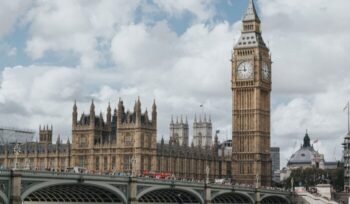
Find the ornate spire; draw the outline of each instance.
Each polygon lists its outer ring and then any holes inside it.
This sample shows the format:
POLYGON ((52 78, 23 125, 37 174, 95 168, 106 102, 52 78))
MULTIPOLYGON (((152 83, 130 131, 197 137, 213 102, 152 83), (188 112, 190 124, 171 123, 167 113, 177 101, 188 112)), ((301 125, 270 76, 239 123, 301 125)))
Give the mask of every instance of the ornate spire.
POLYGON ((136 112, 141 113, 141 105, 140 98, 139 95, 136 103, 136 112))
POLYGON ((92 99, 91 103, 91 107, 95 108, 94 103, 94 99, 92 99))
POLYGON ((157 108, 155 99, 154 98, 152 108, 152 112, 155 112, 157 108))
POLYGON ((173 121, 173 115, 171 115, 171 124, 175 123, 173 121))
POLYGON ((73 112, 77 112, 77 109, 76 100, 74 100, 73 111, 73 112))
POLYGON ((110 102, 108 103, 107 112, 109 112, 110 114, 111 110, 110 102))
POLYGON ((303 147, 311 147, 310 142, 310 138, 308 134, 308 133, 307 129, 304 137, 304 142, 303 147))
POLYGON ((260 20, 257 14, 256 9, 254 3, 254 1, 253 0, 249 0, 248 7, 245 14, 243 18, 243 22, 246 21, 253 21, 260 22, 260 20))
POLYGON ((163 134, 161 140, 161 145, 164 145, 164 139, 163 134))
POLYGON ((94 100, 92 98, 92 100, 90 108, 90 114, 93 112, 95 112, 94 100))

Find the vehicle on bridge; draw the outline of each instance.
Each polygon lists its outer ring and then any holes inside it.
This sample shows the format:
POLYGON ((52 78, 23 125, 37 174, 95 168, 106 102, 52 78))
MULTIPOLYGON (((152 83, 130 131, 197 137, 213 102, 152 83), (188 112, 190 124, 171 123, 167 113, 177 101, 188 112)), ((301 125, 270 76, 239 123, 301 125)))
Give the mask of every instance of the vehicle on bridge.
POLYGON ((75 166, 77 167, 67 168, 66 167, 66 172, 73 173, 79 173, 84 174, 88 173, 87 169, 83 167, 81 167, 75 166))

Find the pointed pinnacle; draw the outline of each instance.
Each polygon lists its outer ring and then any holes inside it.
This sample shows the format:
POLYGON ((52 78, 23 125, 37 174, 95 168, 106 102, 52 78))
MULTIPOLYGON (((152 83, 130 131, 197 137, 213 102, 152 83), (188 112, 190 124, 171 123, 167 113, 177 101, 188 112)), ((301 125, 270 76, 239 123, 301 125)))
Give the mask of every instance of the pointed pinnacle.
POLYGON ((255 21, 260 22, 260 20, 257 14, 256 9, 254 3, 254 1, 253 0, 249 0, 247 9, 245 14, 243 18, 243 21, 255 21))

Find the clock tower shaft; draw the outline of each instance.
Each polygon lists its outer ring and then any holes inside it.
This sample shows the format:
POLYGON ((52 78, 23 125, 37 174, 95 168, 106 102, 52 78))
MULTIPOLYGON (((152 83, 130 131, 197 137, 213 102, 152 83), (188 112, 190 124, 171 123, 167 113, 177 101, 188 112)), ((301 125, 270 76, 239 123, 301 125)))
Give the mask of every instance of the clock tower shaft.
POLYGON ((271 81, 271 60, 269 50, 266 46, 262 38, 260 28, 260 20, 256 12, 253 0, 249 0, 248 8, 243 18, 243 29, 239 40, 233 50, 232 63, 232 139, 233 146, 232 157, 233 180, 237 183, 241 183, 267 186, 271 186, 271 173, 272 175, 270 152, 270 103, 271 81))

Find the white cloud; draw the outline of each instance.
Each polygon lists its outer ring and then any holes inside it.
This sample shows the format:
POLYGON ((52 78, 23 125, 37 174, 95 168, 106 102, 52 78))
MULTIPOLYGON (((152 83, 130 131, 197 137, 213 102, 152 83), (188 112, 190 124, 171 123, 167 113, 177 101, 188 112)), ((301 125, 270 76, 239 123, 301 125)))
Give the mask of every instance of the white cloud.
MULTIPOLYGON (((29 127, 35 127, 42 123, 54 123, 55 130, 69 134, 72 101, 77 97, 80 112, 87 111, 91 98, 96 99, 96 108, 104 112, 109 100, 115 107, 118 97, 122 97, 130 110, 137 96, 141 97, 144 109, 151 106, 153 98, 157 100, 159 111, 159 134, 168 135, 168 125, 171 114, 187 114, 191 122, 194 112, 200 112, 199 104, 204 104, 206 111, 212 114, 214 128, 222 129, 224 139, 226 129, 230 133, 231 116, 230 65, 231 51, 234 40, 240 35, 240 23, 212 21, 216 13, 213 1, 155 1, 150 4, 141 1, 115 0, 95 1, 72 0, 52 1, 37 0, 26 15, 25 22, 30 29, 30 35, 27 39, 26 51, 32 59, 45 59, 49 52, 58 53, 67 52, 79 58, 79 64, 75 67, 89 67, 90 69, 45 66, 41 65, 7 68, 3 71, 0 94, 1 112, 0 122, 7 124, 16 124, 21 121, 29 127), (167 17, 183 18, 190 12, 195 18, 180 35, 166 19, 151 18, 164 11, 167 17), (112 60, 110 68, 99 68, 99 62, 112 60)), ((264 40, 269 43, 272 52, 273 66, 273 80, 272 145, 281 146, 282 162, 286 160, 302 141, 305 129, 309 129, 311 138, 320 138, 320 143, 316 145, 321 153, 325 153, 327 159, 332 159, 334 145, 339 145, 336 152, 339 159, 342 137, 346 129, 346 119, 341 110, 349 96, 349 68, 350 60, 347 56, 347 52, 350 48, 350 30, 347 24, 349 16, 350 2, 346 0, 327 1, 323 0, 259 0, 264 40)), ((0 15, 10 16, 0 25, 0 36, 9 33, 28 6, 16 4, 5 3, 4 10, 0 15)))
POLYGON ((0 52, 2 55, 6 55, 8 57, 15 57, 17 54, 17 48, 7 43, 0 43, 0 52))
POLYGON ((231 114, 226 114, 231 105, 230 88, 230 65, 231 51, 233 43, 234 32, 240 29, 239 24, 232 26, 225 22, 212 26, 207 26, 203 24, 195 24, 187 29, 182 35, 178 35, 171 30, 165 22, 160 22, 152 27, 148 27, 143 24, 133 25, 123 27, 120 32, 115 35, 112 42, 111 52, 113 53, 113 58, 120 68, 120 74, 127 77, 123 80, 125 84, 137 87, 141 94, 142 98, 148 100, 148 105, 153 96, 157 99, 160 108, 159 115, 160 115, 159 132, 167 137, 168 133, 168 124, 172 114, 182 115, 187 115, 192 122, 194 114, 201 112, 199 105, 204 103, 206 112, 212 114, 215 128, 227 129, 227 124, 231 124, 231 114))
POLYGON ((286 103, 281 103, 273 110, 272 119, 272 144, 280 146, 282 151, 282 163, 285 164, 293 152, 297 150, 303 141, 305 130, 307 129, 312 140, 319 140, 319 143, 315 144, 316 149, 325 154, 326 160, 334 160, 334 158, 341 159, 341 154, 342 148, 341 144, 346 133, 347 129, 347 121, 346 114, 343 109, 350 94, 350 88, 349 83, 345 83, 339 82, 327 88, 327 90, 323 92, 315 94, 307 98, 303 97, 298 97, 286 103))
POLYGON ((346 11, 350 9, 350 2, 345 0, 337 0, 332 2, 315 0, 306 1, 298 0, 293 1, 259 0, 261 6, 264 34, 265 40, 270 42, 274 65, 274 82, 275 92, 282 93, 290 92, 299 93, 312 93, 316 91, 323 91, 327 88, 329 84, 336 82, 348 71, 348 66, 349 61, 345 56, 346 50, 350 49, 350 40, 348 37, 350 30, 346 23, 348 16, 346 11))
POLYGON ((272 116, 272 145, 282 146, 282 164, 285 164, 291 153, 297 149, 303 138, 305 129, 309 129, 311 138, 319 138, 321 142, 317 147, 320 152, 325 154, 327 160, 334 160, 333 152, 336 145, 336 157, 340 160, 342 139, 346 131, 346 116, 340 112, 345 104, 350 94, 349 89, 350 80, 346 77, 349 73, 348 65, 350 61, 345 52, 350 48, 350 42, 349 38, 350 30, 346 23, 349 16, 347 11, 350 7, 350 2, 345 0, 327 1, 312 0, 308 1, 296 0, 281 1, 273 0, 259 0, 259 4, 262 16, 262 27, 265 41, 269 41, 273 62, 273 100, 275 105, 272 116), (291 144, 295 142, 298 144, 294 149, 291 144))
POLYGON ((48 124, 52 123, 58 128, 58 132, 61 131, 67 136, 71 136, 68 130, 71 121, 66 119, 70 117, 70 108, 75 97, 80 97, 84 91, 83 87, 82 78, 79 70, 62 67, 31 66, 27 67, 18 66, 11 68, 6 68, 2 73, 2 79, 0 93, 0 99, 2 116, 0 119, 0 124, 8 126, 17 126, 35 129, 42 123, 48 124))
POLYGON ((210 19, 216 14, 215 10, 213 6, 213 1, 211 0, 190 0, 170 1, 154 0, 154 3, 162 10, 166 12, 170 15, 176 17, 181 17, 186 11, 191 13, 194 14, 199 21, 205 21, 210 19))
POLYGON ((38 59, 44 57, 44 53, 51 50, 57 52, 68 51, 72 51, 80 56, 80 63, 81 67, 92 67, 101 60, 101 54, 98 48, 104 44, 120 24, 132 22, 135 9, 136 9, 140 1, 115 1, 109 0, 94 2, 90 2, 78 0, 46 1, 38 0, 36 6, 31 9, 26 18, 26 22, 30 25, 31 37, 28 41, 26 51, 34 59, 38 59))
POLYGON ((16 0, 12 0, 10 1, 0 1, 0 36, 3 36, 7 34, 12 31, 16 24, 21 18, 28 8, 32 3, 32 0, 24 1, 16 0))
POLYGON ((154 27, 148 28, 143 24, 123 26, 119 32, 114 37, 112 41, 111 50, 115 62, 125 69, 133 69, 134 73, 137 70, 152 70, 162 68, 172 65, 179 53, 176 33, 170 30, 165 21, 157 23, 154 27))

